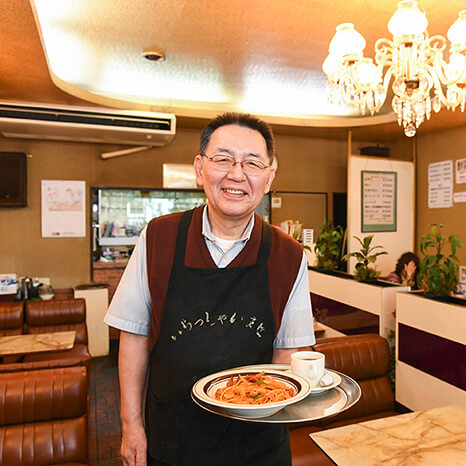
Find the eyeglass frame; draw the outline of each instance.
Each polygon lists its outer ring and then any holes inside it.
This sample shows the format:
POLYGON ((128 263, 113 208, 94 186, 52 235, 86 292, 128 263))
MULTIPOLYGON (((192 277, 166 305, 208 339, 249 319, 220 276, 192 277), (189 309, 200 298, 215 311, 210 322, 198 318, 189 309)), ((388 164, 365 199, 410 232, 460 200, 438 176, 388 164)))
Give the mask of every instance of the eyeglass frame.
MULTIPOLYGON (((264 165, 257 174, 248 174, 244 169, 244 164, 247 162, 251 161, 251 159, 249 159, 241 161, 236 160, 235 158, 229 155, 215 154, 211 156, 204 154, 201 153, 200 155, 206 158, 214 163, 214 168, 216 164, 216 163, 213 159, 214 157, 219 156, 224 157, 233 161, 233 163, 230 169, 226 170, 222 170, 217 167, 215 169, 224 173, 228 173, 233 169, 236 164, 240 164, 243 171, 246 175, 251 176, 259 176, 266 169, 271 167, 271 165, 264 165)), ((263 162, 259 160, 260 163, 263 164, 263 162)))

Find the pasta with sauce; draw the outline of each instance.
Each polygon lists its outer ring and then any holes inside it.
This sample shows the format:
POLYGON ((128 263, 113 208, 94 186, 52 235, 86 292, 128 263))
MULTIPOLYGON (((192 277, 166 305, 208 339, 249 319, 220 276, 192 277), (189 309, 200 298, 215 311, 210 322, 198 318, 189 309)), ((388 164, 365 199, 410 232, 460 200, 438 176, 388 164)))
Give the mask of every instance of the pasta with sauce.
POLYGON ((230 377, 225 387, 218 389, 215 394, 215 398, 220 401, 235 404, 249 404, 254 405, 272 403, 286 400, 295 395, 295 390, 283 382, 278 381, 266 375, 262 372, 254 375, 239 375, 230 377))

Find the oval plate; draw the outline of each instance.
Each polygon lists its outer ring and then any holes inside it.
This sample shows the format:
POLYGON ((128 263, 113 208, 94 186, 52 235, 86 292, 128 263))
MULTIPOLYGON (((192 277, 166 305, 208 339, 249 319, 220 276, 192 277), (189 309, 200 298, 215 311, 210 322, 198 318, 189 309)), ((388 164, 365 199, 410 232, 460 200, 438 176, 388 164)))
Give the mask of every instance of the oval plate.
POLYGON ((232 415, 247 419, 254 418, 261 418, 273 415, 285 407, 303 400, 310 392, 310 386, 307 380, 297 375, 269 368, 265 370, 256 370, 246 367, 222 371, 205 377, 194 384, 192 391, 192 395, 194 400, 215 408, 219 408, 232 415), (295 389, 295 395, 289 399, 279 402, 256 405, 233 404, 220 401, 215 399, 215 394, 218 388, 222 388, 226 385, 230 377, 240 375, 255 375, 261 372, 265 372, 265 375, 273 378, 278 381, 282 382, 295 389))

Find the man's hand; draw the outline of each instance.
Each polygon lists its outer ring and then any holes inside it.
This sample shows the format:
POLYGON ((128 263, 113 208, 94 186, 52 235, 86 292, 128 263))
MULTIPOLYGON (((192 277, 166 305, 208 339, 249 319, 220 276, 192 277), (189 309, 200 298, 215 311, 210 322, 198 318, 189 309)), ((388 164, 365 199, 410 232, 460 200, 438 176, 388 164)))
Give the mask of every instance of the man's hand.
POLYGON ((141 423, 129 424, 124 424, 122 428, 122 432, 121 455, 124 465, 133 466, 147 466, 147 443, 145 431, 141 421, 141 423))
POLYGON ((298 351, 298 348, 290 348, 288 349, 274 349, 272 363, 290 364, 291 360, 291 354, 298 351))
POLYGON ((147 337, 122 331, 120 335, 119 362, 119 373, 121 400, 120 414, 122 423, 122 436, 121 453, 123 464, 133 466, 147 466, 147 443, 143 420, 143 415, 145 402, 144 389, 148 370, 149 348, 147 337))

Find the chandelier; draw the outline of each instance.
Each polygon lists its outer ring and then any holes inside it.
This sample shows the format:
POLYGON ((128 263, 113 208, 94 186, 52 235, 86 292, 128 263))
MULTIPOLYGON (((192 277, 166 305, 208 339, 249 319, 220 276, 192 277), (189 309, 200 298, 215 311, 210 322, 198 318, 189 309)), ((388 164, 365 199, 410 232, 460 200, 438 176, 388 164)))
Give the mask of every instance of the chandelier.
POLYGON ((371 114, 379 111, 386 99, 390 81, 393 91, 392 108, 398 116, 398 125, 403 125, 406 136, 411 137, 415 135, 416 130, 423 121, 430 118, 432 110, 438 112, 443 106, 454 111, 458 106, 463 112, 466 105, 466 10, 461 11, 457 19, 448 30, 447 36, 450 42, 449 59, 447 63, 443 57, 448 41, 440 35, 429 37, 426 30, 428 23, 425 14, 417 6, 417 2, 413 0, 405 0, 398 3, 398 9, 388 23, 388 29, 393 35, 393 40, 379 39, 375 45, 375 62, 370 58, 364 57, 363 53, 366 43, 362 35, 355 30, 353 23, 340 24, 329 46, 329 54, 323 64, 323 69, 328 79, 327 83, 330 103, 349 103, 364 114, 368 109, 371 114))

